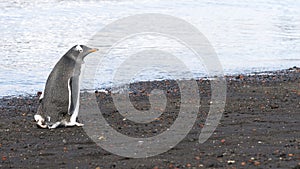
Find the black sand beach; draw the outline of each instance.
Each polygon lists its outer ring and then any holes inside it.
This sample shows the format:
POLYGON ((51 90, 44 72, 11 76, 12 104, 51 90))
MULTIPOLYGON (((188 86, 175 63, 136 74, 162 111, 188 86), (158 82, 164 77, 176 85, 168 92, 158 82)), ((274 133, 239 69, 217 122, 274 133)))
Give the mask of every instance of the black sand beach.
MULTIPOLYGON (((38 104, 38 96, 4 97, 0 99, 0 168, 90 168, 94 169, 121 168, 201 168, 286 168, 300 169, 300 122, 300 69, 295 67, 290 69, 251 75, 242 75, 227 77, 227 97, 225 111, 217 128, 211 137, 203 144, 198 143, 198 138, 208 112, 210 101, 210 82, 202 79, 197 80, 201 98, 201 106, 198 113, 198 117, 192 129, 184 140, 167 152, 153 157, 138 159, 127 158, 115 155, 104 150, 91 140, 82 128, 78 127, 68 128, 60 128, 52 130, 37 128, 33 120, 38 104)), ((179 88, 175 81, 142 82, 131 85, 130 99, 135 107, 140 110, 149 109, 149 94, 152 89, 164 89, 168 100, 166 111, 156 120, 148 125, 139 125, 123 119, 115 107, 110 93, 96 92, 99 107, 103 115, 113 128, 124 134, 135 137, 150 137, 158 134, 170 127, 178 115, 180 99, 179 88)))

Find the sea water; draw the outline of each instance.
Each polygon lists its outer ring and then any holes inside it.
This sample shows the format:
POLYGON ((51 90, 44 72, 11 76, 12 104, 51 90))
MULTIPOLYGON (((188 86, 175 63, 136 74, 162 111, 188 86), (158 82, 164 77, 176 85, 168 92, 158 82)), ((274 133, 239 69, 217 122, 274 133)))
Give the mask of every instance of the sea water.
MULTIPOLYGON (((223 68, 224 74, 235 74, 284 69, 300 65, 300 1, 288 0, 279 1, 275 0, 268 0, 262 1, 258 0, 246 1, 239 0, 213 1, 205 0, 201 1, 189 0, 179 1, 167 0, 163 1, 151 0, 128 1, 124 0, 71 1, 57 0, 40 1, 36 0, 27 1, 23 0, 1 0, 0 6, 0 96, 34 94, 38 91, 42 91, 47 78, 55 64, 64 53, 74 45, 79 44, 87 44, 94 35, 107 25, 122 18, 138 14, 151 13, 165 14, 182 19, 194 26, 206 37, 214 49, 223 68)), ((134 51, 128 51, 128 46, 135 47, 140 51, 159 49, 167 52, 174 51, 183 61, 186 66, 190 68, 190 73, 177 69, 172 70, 172 75, 176 74, 176 77, 170 75, 167 68, 155 66, 151 69, 144 69, 140 62, 141 70, 132 77, 130 82, 149 80, 159 80, 173 78, 179 79, 207 77, 204 66, 195 61, 189 51, 179 45, 174 40, 167 37, 148 34, 144 34, 120 42, 111 54, 101 59, 101 63, 94 63, 97 67, 94 77, 83 82, 82 89, 108 88, 129 82, 127 81, 114 80, 114 76, 126 59, 125 57, 134 51)), ((93 54, 87 60, 98 56, 93 54)), ((125 76, 127 70, 122 70, 125 76)))

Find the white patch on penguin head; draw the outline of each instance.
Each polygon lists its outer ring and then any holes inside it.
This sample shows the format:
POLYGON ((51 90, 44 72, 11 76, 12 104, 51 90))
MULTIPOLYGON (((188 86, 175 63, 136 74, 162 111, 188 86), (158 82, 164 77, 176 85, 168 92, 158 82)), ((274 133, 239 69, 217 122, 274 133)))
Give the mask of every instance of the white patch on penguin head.
POLYGON ((81 53, 82 51, 83 53, 83 50, 81 46, 79 45, 78 45, 74 48, 81 53))

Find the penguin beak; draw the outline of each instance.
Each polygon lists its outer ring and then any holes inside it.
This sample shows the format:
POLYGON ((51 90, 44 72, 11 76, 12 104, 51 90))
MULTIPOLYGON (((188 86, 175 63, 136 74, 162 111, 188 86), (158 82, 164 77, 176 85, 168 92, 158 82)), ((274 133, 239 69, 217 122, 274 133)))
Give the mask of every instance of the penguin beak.
POLYGON ((92 53, 98 51, 98 49, 96 48, 92 48, 94 49, 91 49, 87 52, 92 53))

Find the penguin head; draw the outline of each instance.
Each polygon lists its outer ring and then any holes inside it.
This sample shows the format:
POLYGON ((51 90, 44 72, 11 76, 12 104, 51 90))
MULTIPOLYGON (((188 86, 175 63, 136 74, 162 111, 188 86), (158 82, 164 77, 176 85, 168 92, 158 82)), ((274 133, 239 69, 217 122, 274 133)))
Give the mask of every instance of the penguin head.
POLYGON ((91 53, 98 51, 98 49, 94 48, 90 48, 84 45, 76 45, 72 47, 69 52, 70 52, 73 57, 77 60, 78 59, 83 60, 85 57, 86 56, 91 53))

